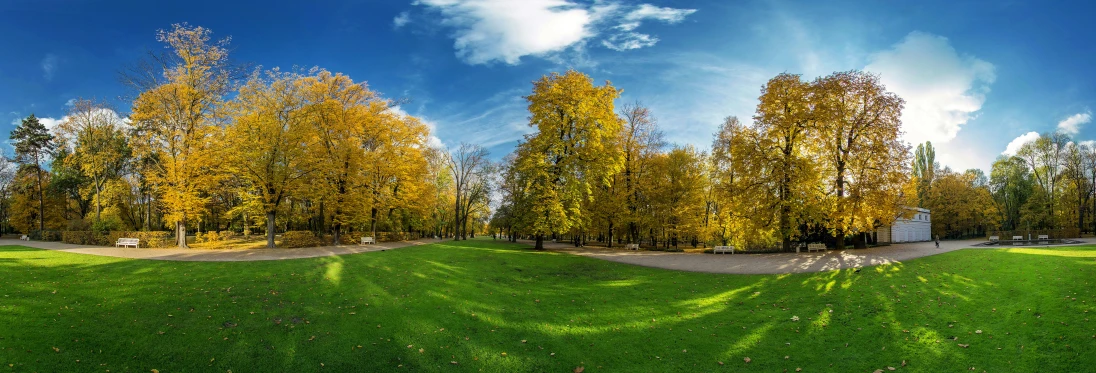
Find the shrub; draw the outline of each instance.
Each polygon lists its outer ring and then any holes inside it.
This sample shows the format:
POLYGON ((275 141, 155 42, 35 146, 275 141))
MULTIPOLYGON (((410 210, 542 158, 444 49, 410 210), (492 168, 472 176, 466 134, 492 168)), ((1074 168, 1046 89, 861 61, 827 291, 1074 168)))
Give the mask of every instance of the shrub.
POLYGON ((72 244, 85 245, 108 245, 113 243, 108 241, 106 235, 91 231, 65 231, 61 233, 61 242, 72 244))
POLYGON ((90 226, 90 230, 96 232, 100 233, 104 233, 118 230, 122 228, 122 222, 115 216, 109 216, 103 219, 92 222, 90 226))
POLYGON ((61 241, 61 232, 53 230, 43 230, 39 231, 38 230, 31 232, 28 236, 29 238, 34 240, 49 241, 61 241))
POLYGON ((106 234, 104 245, 111 246, 120 238, 135 238, 139 239, 139 247, 144 248, 162 248, 174 246, 174 240, 172 239, 171 232, 163 231, 114 231, 106 234))
POLYGON ((283 234, 282 246, 288 248, 313 247, 322 245, 322 240, 310 231, 288 231, 283 234))

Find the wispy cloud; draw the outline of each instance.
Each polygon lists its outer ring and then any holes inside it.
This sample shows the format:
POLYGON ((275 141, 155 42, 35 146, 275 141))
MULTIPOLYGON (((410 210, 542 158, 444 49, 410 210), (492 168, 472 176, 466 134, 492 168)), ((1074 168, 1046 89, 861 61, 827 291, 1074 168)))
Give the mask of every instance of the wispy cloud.
POLYGON ((42 60, 40 64, 43 71, 43 77, 47 80, 52 80, 58 64, 58 57, 53 54, 47 54, 42 60))
POLYGON ((410 15, 409 11, 403 11, 396 16, 393 20, 393 28, 397 29, 401 28, 410 22, 410 15))
POLYGON ((669 24, 674 24, 683 21, 686 16, 696 12, 696 9, 679 9, 655 6, 648 4, 642 4, 621 17, 621 22, 613 28, 617 31, 601 42, 605 47, 618 51, 623 51, 653 46, 660 40, 648 34, 636 32, 643 21, 648 20, 660 21, 669 24))

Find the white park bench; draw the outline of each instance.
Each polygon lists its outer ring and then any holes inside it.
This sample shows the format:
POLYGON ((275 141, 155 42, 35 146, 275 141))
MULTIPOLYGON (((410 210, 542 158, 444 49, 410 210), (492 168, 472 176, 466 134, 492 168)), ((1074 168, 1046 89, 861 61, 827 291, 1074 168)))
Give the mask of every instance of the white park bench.
POLYGON ((374 244, 376 243, 374 237, 362 237, 361 240, 361 244, 374 244))
POLYGON ((1038 239, 1039 239, 1041 244, 1049 244, 1049 235, 1038 235, 1038 239))
POLYGON ((817 251, 821 251, 825 252, 827 248, 826 248, 825 244, 819 243, 813 243, 807 245, 807 251, 810 252, 817 251))
POLYGON ((118 238, 115 245, 117 247, 127 247, 131 246, 136 249, 139 245, 139 238, 118 238))
POLYGON ((639 248, 639 244, 625 244, 625 249, 630 250, 638 250, 639 248))
POLYGON ((998 242, 999 240, 999 236, 990 236, 989 239, 989 241, 994 242, 998 242))
POLYGON ((20 238, 20 240, 29 241, 29 237, 26 235, 22 235, 20 238))
POLYGON ((730 253, 733 255, 735 249, 734 246, 716 246, 712 249, 714 254, 726 253, 730 253))
POLYGON ((1021 243, 1016 241, 1020 241, 1023 240, 1023 236, 1012 236, 1013 244, 1014 245, 1020 245, 1021 243))

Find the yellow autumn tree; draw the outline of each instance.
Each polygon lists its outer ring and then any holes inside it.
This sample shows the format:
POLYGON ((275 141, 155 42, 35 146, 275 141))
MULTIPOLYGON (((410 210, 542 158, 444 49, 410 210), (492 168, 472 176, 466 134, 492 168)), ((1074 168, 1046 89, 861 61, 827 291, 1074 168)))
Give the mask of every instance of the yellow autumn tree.
POLYGON ((156 186, 165 210, 164 219, 175 227, 177 246, 186 248, 187 221, 197 219, 204 213, 207 199, 204 193, 221 173, 216 172, 216 159, 213 155, 216 125, 223 117, 222 108, 224 94, 230 93, 232 76, 228 68, 227 51, 228 39, 215 42, 211 41, 211 31, 204 28, 177 24, 169 31, 160 30, 156 38, 174 52, 174 64, 164 67, 163 82, 141 93, 134 103, 131 118, 135 124, 140 141, 135 142, 136 150, 158 161, 149 168, 148 180, 156 186))
POLYGON ((819 199, 817 162, 813 159, 815 142, 810 138, 814 120, 811 103, 813 90, 810 84, 803 81, 799 75, 783 73, 772 79, 763 87, 754 118, 757 135, 756 146, 758 151, 752 154, 758 167, 754 171, 758 183, 766 185, 769 190, 755 195, 759 202, 768 206, 772 213, 753 216, 760 222, 775 220, 784 250, 790 250, 791 240, 798 232, 800 224, 814 219, 813 215, 818 213, 819 199))
POLYGON ((128 138, 124 132, 122 118, 104 104, 91 100, 79 99, 73 102, 68 113, 56 129, 65 144, 73 144, 73 151, 66 152, 67 158, 65 162, 76 166, 83 175, 91 181, 90 190, 93 195, 92 199, 95 209, 95 219, 100 220, 103 207, 104 191, 111 182, 120 178, 131 155, 128 138))
POLYGON ((309 195, 319 201, 324 210, 323 219, 330 217, 334 242, 338 243, 347 227, 355 222, 358 216, 368 207, 363 201, 363 195, 355 191, 356 187, 364 184, 362 170, 366 165, 365 154, 362 150, 367 137, 367 129, 379 126, 377 117, 389 106, 363 83, 356 83, 348 76, 316 68, 305 78, 307 99, 310 113, 314 118, 316 140, 311 143, 313 156, 320 160, 310 182, 309 195))
POLYGON ((267 247, 274 248, 275 221, 279 207, 286 198, 303 186, 306 176, 313 172, 319 159, 310 152, 312 143, 317 138, 312 131, 318 127, 308 109, 305 81, 299 74, 282 72, 275 69, 267 72, 255 72, 245 84, 239 89, 235 98, 229 105, 233 121, 224 129, 222 153, 224 169, 242 180, 247 190, 258 198, 266 218, 267 234, 267 247))
POLYGON ((874 230, 880 222, 889 223, 901 208, 902 186, 908 179, 910 160, 909 147, 901 139, 901 114, 904 101, 895 94, 886 90, 877 76, 860 71, 837 72, 814 82, 813 108, 817 147, 823 179, 828 188, 826 224, 836 239, 836 249, 844 249, 846 236, 860 234, 857 245, 864 244, 864 235, 874 230))
POLYGON ((544 236, 556 232, 566 232, 582 226, 588 220, 583 211, 584 202, 591 197, 594 187, 609 183, 610 177, 620 169, 622 161, 621 152, 616 142, 622 120, 615 114, 614 103, 620 92, 609 83, 599 87, 585 74, 570 70, 563 74, 553 73, 534 82, 533 93, 525 98, 529 102, 530 126, 536 127, 536 133, 526 136, 526 141, 520 145, 515 167, 523 174, 528 185, 530 216, 529 230, 536 238, 536 249, 542 249, 544 236))
POLYGON ((384 222, 390 228, 404 228, 410 214, 427 214, 427 207, 410 203, 420 196, 424 187, 424 179, 419 177, 427 172, 427 163, 426 152, 430 129, 417 118, 389 108, 375 115, 371 125, 364 128, 364 139, 362 143, 364 152, 364 166, 361 170, 362 181, 359 192, 363 199, 368 215, 361 217, 368 226, 369 231, 375 234, 379 223, 384 222))

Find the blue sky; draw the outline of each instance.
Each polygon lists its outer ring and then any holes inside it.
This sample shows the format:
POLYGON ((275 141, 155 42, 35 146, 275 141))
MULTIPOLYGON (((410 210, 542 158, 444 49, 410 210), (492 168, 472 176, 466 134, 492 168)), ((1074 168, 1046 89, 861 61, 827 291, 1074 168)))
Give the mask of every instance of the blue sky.
POLYGON ((528 129, 523 96, 531 90, 530 82, 549 72, 574 68, 625 90, 619 103, 638 101, 651 107, 671 142, 709 148, 713 132, 726 115, 750 121, 762 83, 780 72, 801 73, 809 79, 841 70, 865 69, 879 74, 888 88, 907 99, 903 128, 910 143, 932 140, 941 163, 956 169, 988 168, 994 157, 1039 133, 1062 128, 1081 140, 1096 140, 1096 125, 1090 122, 1096 102, 1096 30, 1090 23, 1096 7, 1087 2, 997 1, 797 1, 465 0, 272 2, 268 1, 189 1, 176 4, 154 1, 5 0, 0 7, 0 125, 6 134, 17 120, 33 112, 52 124, 64 116, 67 101, 79 97, 113 100, 122 116, 130 110, 127 102, 116 99, 128 92, 117 80, 117 70, 138 60, 148 49, 159 49, 154 32, 180 22, 211 28, 216 37, 232 36, 233 59, 269 67, 317 66, 347 74, 389 97, 408 100, 401 109, 427 119, 444 145, 472 142, 487 145, 496 159, 506 154, 528 129))

